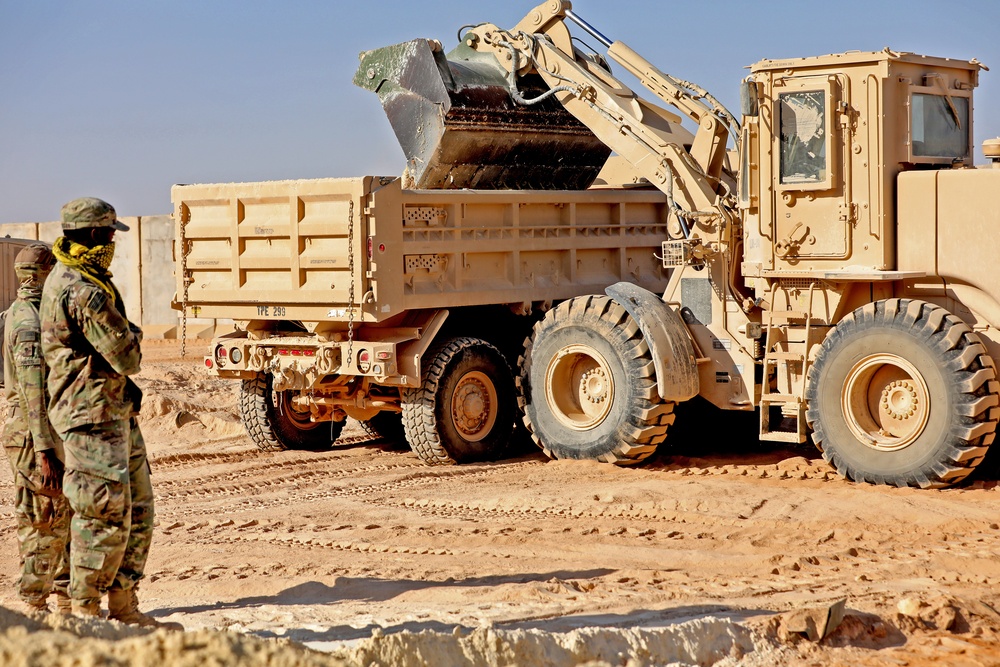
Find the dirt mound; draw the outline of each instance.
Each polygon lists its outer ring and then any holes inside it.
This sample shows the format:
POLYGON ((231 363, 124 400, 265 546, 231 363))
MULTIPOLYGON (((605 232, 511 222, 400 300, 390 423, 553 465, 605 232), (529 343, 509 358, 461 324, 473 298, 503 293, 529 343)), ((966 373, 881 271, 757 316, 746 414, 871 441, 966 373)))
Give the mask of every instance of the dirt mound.
POLYGON ((730 621, 712 618, 700 619, 664 628, 584 628, 565 633, 552 633, 539 630, 498 630, 484 626, 469 633, 407 632, 385 635, 379 630, 355 647, 330 655, 315 652, 287 640, 265 640, 225 631, 201 630, 186 633, 135 629, 114 622, 71 618, 52 615, 38 621, 0 606, 0 664, 11 667, 32 666, 109 665, 119 667, 160 664, 178 667, 213 665, 239 665, 243 667, 331 667, 341 665, 392 665, 399 667, 434 665, 472 666, 533 665, 649 665, 654 664, 695 665, 734 665, 753 652, 755 664, 766 655, 773 659, 775 648, 745 628, 730 621))
POLYGON ((427 631, 418 633, 404 632, 385 636, 377 631, 353 649, 335 654, 352 663, 417 667, 428 665, 477 666, 534 665, 689 665, 710 665, 735 664, 748 654, 757 650, 756 643, 770 652, 769 645, 744 627, 730 621, 713 618, 704 618, 663 628, 583 628, 566 633, 554 633, 537 630, 499 630, 492 628, 479 628, 464 636, 457 632, 451 635, 427 631))
POLYGON ((139 419, 148 446, 157 449, 162 442, 170 445, 194 441, 200 444, 239 437, 245 432, 235 407, 234 386, 215 378, 205 378, 202 370, 195 367, 182 367, 178 369, 163 369, 160 364, 149 363, 137 381, 145 392, 139 419))
POLYGON ((232 633, 206 630, 184 633, 159 630, 152 632, 130 628, 114 622, 68 618, 51 615, 40 622, 0 606, 0 664, 9 667, 55 667, 85 665, 104 665, 114 667, 146 667, 150 665, 169 665, 173 667, 202 667, 206 665, 239 665, 243 667, 333 667, 348 664, 340 660, 285 641, 263 640, 232 633))

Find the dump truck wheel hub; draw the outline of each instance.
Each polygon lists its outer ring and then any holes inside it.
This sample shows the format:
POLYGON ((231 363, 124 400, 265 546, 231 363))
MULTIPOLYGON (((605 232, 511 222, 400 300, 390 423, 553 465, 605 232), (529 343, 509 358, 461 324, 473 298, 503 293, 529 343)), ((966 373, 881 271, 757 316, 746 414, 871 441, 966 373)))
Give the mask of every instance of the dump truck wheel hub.
POLYGON ((300 428, 308 428, 316 425, 311 419, 311 414, 308 397, 297 396, 292 392, 286 391, 278 393, 279 399, 279 410, 287 417, 289 421, 295 424, 300 428))
POLYGON ((614 394, 614 381, 610 367, 604 357, 591 347, 584 345, 571 345, 562 349, 552 359, 547 369, 545 379, 545 390, 548 402, 558 420, 567 427, 580 431, 591 429, 606 419, 612 407, 614 394))
POLYGON ((497 392, 490 378, 479 371, 466 374, 460 380, 453 395, 452 406, 453 422, 462 437, 471 442, 478 441, 487 435, 495 422, 497 407, 497 392))
POLYGON ((924 379, 914 366, 901 357, 891 354, 878 354, 866 357, 856 363, 848 375, 842 397, 842 403, 848 426, 859 440, 874 449, 881 451, 896 451, 911 445, 920 435, 926 426, 930 412, 929 392, 924 379))

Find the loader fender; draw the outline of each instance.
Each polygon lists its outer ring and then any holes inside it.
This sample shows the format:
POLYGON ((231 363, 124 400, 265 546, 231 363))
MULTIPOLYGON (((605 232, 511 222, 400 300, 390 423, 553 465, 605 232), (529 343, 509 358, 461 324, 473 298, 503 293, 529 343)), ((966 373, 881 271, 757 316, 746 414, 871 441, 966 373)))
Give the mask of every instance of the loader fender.
POLYGON ((688 400, 699 394, 700 386, 695 352, 690 336, 679 314, 664 302, 659 296, 632 283, 620 282, 605 288, 606 294, 625 309, 637 323, 652 355, 656 374, 658 392, 663 400, 678 402, 688 400))

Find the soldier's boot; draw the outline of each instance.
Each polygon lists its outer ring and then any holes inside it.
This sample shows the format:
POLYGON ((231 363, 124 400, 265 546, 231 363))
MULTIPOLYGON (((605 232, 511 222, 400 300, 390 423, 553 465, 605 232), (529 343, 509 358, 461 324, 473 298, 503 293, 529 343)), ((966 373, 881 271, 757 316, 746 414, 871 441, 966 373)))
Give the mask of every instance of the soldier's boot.
POLYGON ((70 597, 66 593, 57 591, 53 593, 55 600, 55 610, 57 614, 64 615, 68 615, 72 614, 72 602, 70 597))
POLYGON ((52 612, 44 598, 37 600, 23 600, 26 612, 27 615, 32 618, 40 618, 52 612))
POLYGON ((172 622, 161 622, 143 613, 139 610, 136 586, 127 590, 116 588, 109 590, 109 618, 125 624, 141 627, 158 628, 169 630, 183 631, 184 627, 180 623, 172 622))
POLYGON ((74 616, 82 618, 100 618, 100 598, 91 600, 77 600, 75 599, 71 601, 71 611, 74 616))

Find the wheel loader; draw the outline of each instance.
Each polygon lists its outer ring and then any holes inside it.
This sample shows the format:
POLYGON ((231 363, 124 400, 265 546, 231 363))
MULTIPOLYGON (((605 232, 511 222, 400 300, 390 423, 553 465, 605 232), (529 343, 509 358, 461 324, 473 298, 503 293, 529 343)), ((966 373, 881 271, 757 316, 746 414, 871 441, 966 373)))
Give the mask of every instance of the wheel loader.
MULTIPOLYGON (((993 357, 998 351, 996 299, 985 238, 1000 217, 988 194, 999 184, 997 170, 972 168, 972 97, 981 64, 885 51, 756 63, 743 86, 740 121, 702 88, 664 73, 619 41, 612 41, 577 16, 569 2, 553 1, 538 6, 510 31, 485 23, 465 33, 462 45, 437 64, 481 63, 485 55, 507 73, 511 100, 528 105, 518 81, 539 77, 552 98, 631 167, 631 182, 646 181, 667 195, 671 218, 662 250, 664 266, 674 270, 662 295, 628 283, 612 285, 601 295, 575 297, 556 306, 535 326, 521 361, 520 384, 525 421, 537 442, 551 455, 631 462, 647 456, 662 439, 673 404, 699 394, 723 409, 760 410, 760 438, 803 443, 809 435, 835 469, 854 480, 934 487, 963 479, 982 459, 996 429, 998 396, 993 357), (662 106, 645 102, 612 74, 609 61, 638 78, 662 106), (570 23, 607 52, 587 54, 570 37, 570 23), (674 107, 697 126, 692 138, 677 129, 681 119, 663 107, 674 107)), ((410 174, 439 178, 440 165, 411 155, 410 174)))
POLYGON ((296 410, 303 427, 389 412, 400 415, 406 439, 431 464, 497 456, 514 429, 513 387, 526 429, 548 456, 633 464, 645 460, 665 440, 677 404, 699 396, 723 410, 759 411, 759 439, 796 443, 811 440, 837 472, 853 481, 937 488, 963 481, 985 457, 1000 418, 1000 390, 994 360, 1000 352, 1000 274, 989 239, 1000 219, 990 194, 1000 189, 1000 139, 983 145, 992 166, 973 166, 973 94, 982 64, 886 50, 756 62, 740 87, 741 113, 732 113, 699 85, 663 72, 620 41, 611 40, 576 14, 567 0, 548 0, 509 30, 487 23, 468 28, 447 55, 439 42, 423 39, 363 53, 354 82, 378 95, 408 160, 404 178, 360 181, 331 214, 331 225, 350 226, 348 281, 302 295, 312 261, 344 262, 343 248, 302 242, 319 231, 307 208, 334 186, 296 181, 277 188, 188 186, 173 190, 185 265, 178 278, 185 312, 234 313, 241 330, 215 341, 205 364, 252 387, 245 395, 262 406, 250 420, 265 430, 296 410), (281 301, 242 289, 260 265, 276 234, 291 252, 292 285, 281 301), (619 69, 635 77, 653 99, 642 98, 613 73, 619 69), (280 202, 273 219, 250 217, 251 205, 280 202), (367 252, 351 226, 364 215, 367 252), (213 271, 232 281, 212 292, 213 271), (533 215, 535 206, 546 208, 547 222, 533 215), (649 249, 649 234, 663 234, 649 249))

